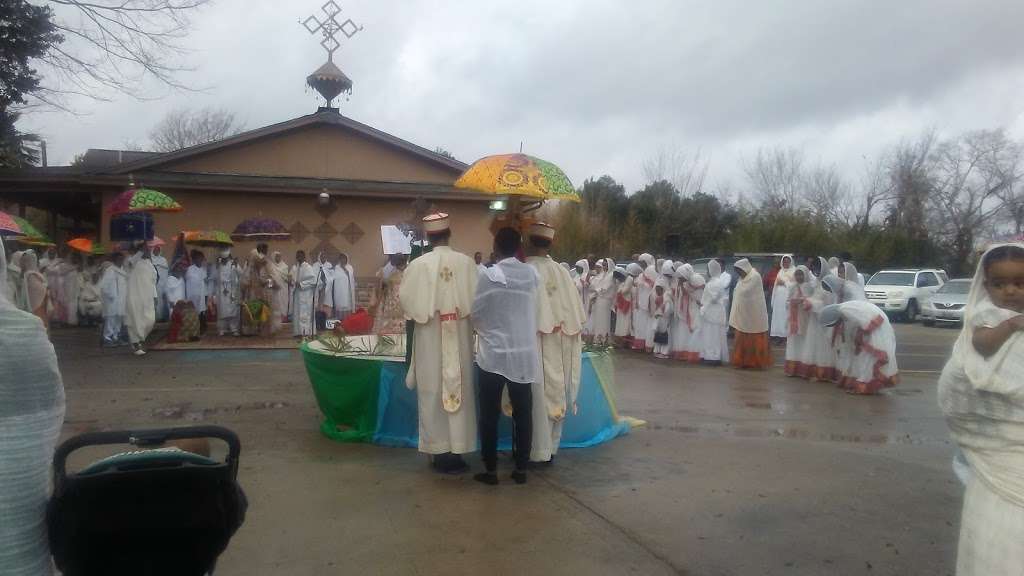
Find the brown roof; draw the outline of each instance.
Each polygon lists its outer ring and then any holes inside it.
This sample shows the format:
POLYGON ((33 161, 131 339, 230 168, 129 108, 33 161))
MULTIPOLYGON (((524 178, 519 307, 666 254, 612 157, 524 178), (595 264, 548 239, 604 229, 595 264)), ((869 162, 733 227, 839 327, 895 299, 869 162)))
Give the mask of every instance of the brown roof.
POLYGON ((116 166, 122 164, 135 162, 160 156, 159 152, 100 149, 99 149, 88 149, 83 156, 79 165, 87 171, 95 171, 116 166))
POLYGON ((451 169, 453 173, 461 173, 469 166, 465 163, 455 160, 346 117, 331 109, 322 109, 316 113, 241 133, 225 139, 166 153, 137 153, 145 155, 137 160, 116 165, 112 170, 103 170, 104 173, 121 174, 154 168, 191 157, 230 147, 309 126, 321 124, 338 126, 350 129, 363 135, 400 149, 436 164, 451 169))

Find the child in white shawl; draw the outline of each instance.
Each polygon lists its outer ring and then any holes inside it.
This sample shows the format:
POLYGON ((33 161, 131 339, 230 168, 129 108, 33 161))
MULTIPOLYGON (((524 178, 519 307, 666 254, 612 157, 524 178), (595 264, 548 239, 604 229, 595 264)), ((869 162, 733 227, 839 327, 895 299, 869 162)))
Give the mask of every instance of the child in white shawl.
POLYGON ((650 295, 649 309, 651 317, 653 352, 656 358, 667 359, 671 354, 671 330, 673 311, 673 305, 666 278, 662 277, 656 281, 654 292, 650 295))
POLYGON ((965 311, 964 327, 939 381, 939 404, 945 414, 953 436, 970 466, 962 514, 957 564, 957 576, 971 576, 1018 573, 1024 564, 1024 408, 1024 297, 1024 243, 995 245, 984 254, 976 272, 965 311))

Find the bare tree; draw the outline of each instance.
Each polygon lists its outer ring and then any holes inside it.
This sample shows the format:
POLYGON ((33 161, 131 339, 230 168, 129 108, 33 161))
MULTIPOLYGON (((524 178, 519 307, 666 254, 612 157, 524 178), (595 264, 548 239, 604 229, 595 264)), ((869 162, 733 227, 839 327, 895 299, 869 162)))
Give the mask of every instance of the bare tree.
POLYGON ((865 231, 871 222, 874 211, 884 206, 893 200, 895 187, 889 171, 891 161, 889 153, 884 153, 872 161, 865 158, 865 164, 860 177, 859 197, 854 199, 852 195, 848 196, 852 203, 850 223, 858 230, 865 231))
POLYGON ((930 162, 937 140, 936 134, 932 129, 922 134, 915 142, 904 142, 896 147, 889 160, 889 177, 891 182, 893 199, 888 220, 890 225, 903 229, 912 240, 923 241, 928 238, 926 202, 934 186, 932 170, 934 163, 930 162))
POLYGON ((150 132, 150 136, 153 150, 161 152, 168 152, 226 138, 244 130, 244 124, 238 120, 233 112, 226 109, 203 108, 198 110, 182 109, 169 112, 150 132))
POLYGON ((848 199, 850 195, 850 186, 839 173, 835 165, 822 165, 818 164, 805 172, 803 187, 803 199, 808 209, 816 221, 823 223, 846 223, 849 219, 848 199))
POLYGON ((762 208, 772 212, 791 212, 800 208, 803 198, 802 190, 804 183, 804 156, 801 150, 793 148, 760 148, 752 161, 743 160, 743 169, 747 177, 752 193, 760 202, 762 208))
POLYGON ((957 139, 941 142, 929 157, 934 175, 933 185, 928 203, 931 210, 932 229, 949 247, 955 258, 956 273, 964 273, 973 250, 976 236, 1004 207, 1002 195, 1013 187, 1020 155, 1020 148, 1000 130, 981 130, 967 133, 957 139))
POLYGON ((52 45, 42 60, 41 73, 45 80, 43 85, 32 94, 39 102, 68 110, 63 98, 74 94, 104 100, 111 91, 143 98, 142 83, 149 79, 171 88, 190 90, 195 88, 179 79, 179 74, 192 69, 181 61, 187 51, 181 43, 192 29, 190 18, 195 11, 213 0, 46 0, 54 9, 54 23, 64 40, 52 45))
POLYGON ((704 157, 702 151, 698 148, 691 154, 681 147, 673 146, 664 146, 643 162, 642 168, 645 179, 648 184, 661 181, 666 181, 672 184, 682 196, 689 196, 704 191, 704 184, 709 170, 710 160, 704 157))

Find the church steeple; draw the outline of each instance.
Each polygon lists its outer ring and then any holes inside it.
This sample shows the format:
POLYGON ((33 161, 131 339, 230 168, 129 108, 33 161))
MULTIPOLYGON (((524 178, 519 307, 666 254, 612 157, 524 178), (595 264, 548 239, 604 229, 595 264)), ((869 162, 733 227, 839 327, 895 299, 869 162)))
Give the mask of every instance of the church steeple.
POLYGON ((348 18, 339 24, 337 17, 341 10, 334 0, 329 0, 322 6, 322 10, 326 16, 323 21, 312 15, 302 22, 303 26, 312 34, 321 34, 323 38, 320 43, 327 53, 327 61, 315 71, 306 78, 307 85, 317 91, 325 100, 327 109, 332 109, 332 101, 342 93, 351 94, 353 82, 333 61, 333 54, 341 46, 334 34, 340 31, 349 39, 363 29, 348 18))

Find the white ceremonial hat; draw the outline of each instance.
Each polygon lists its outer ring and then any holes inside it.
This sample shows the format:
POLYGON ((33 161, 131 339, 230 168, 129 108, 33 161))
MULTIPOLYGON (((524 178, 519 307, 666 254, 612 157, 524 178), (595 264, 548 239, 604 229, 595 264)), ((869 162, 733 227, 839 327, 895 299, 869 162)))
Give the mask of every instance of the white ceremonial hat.
POLYGON ((554 240, 556 230, 551 226, 542 222, 537 222, 530 225, 528 233, 529 236, 534 236, 550 240, 554 240))
POLYGON ((440 212, 429 215, 423 218, 424 231, 427 233, 436 233, 445 231, 450 229, 449 216, 447 213, 440 212))

